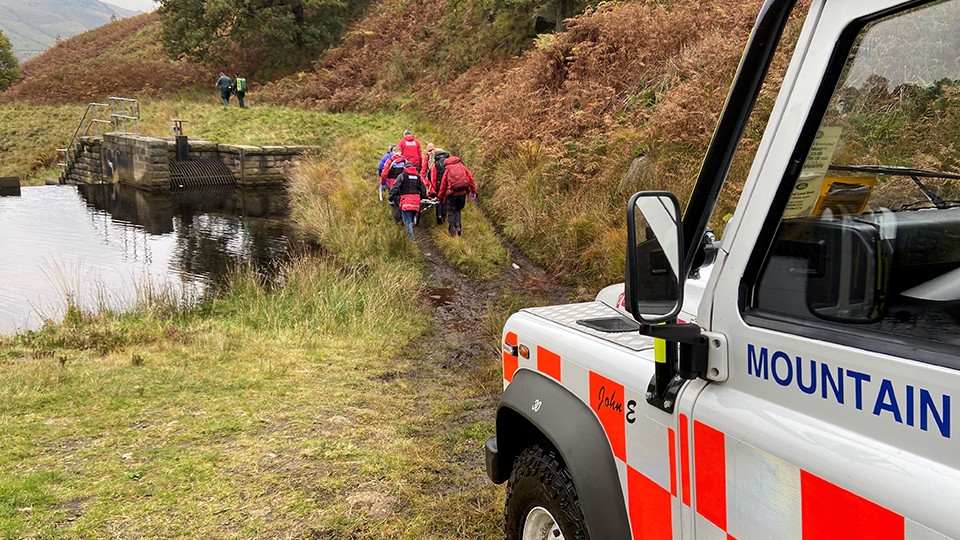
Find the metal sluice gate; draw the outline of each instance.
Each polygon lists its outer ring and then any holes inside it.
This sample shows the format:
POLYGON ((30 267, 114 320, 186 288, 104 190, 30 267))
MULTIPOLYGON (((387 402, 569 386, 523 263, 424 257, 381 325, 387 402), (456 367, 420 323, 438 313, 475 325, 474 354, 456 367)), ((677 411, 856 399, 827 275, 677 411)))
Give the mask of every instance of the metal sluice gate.
POLYGON ((236 181, 232 173, 219 159, 204 158, 185 161, 170 161, 170 186, 172 190, 182 189, 206 186, 218 186, 235 185, 236 181))

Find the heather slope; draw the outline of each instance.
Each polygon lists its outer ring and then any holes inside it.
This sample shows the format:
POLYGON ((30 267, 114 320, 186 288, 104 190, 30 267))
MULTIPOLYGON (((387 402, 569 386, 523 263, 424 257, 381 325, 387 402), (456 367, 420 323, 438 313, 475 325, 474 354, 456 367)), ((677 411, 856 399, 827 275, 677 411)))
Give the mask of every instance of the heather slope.
POLYGON ((135 12, 95 0, 34 0, 27 2, 20 0, 0 0, 0 29, 11 39, 16 56, 22 60, 38 55, 59 41, 101 26, 116 18, 132 16, 135 12))
POLYGON ((178 92, 213 82, 212 68, 167 58, 162 54, 159 44, 159 17, 155 12, 118 20, 58 43, 43 54, 22 64, 20 70, 24 79, 0 95, 0 103, 20 103, 40 105, 103 101, 109 96, 140 97, 178 92))

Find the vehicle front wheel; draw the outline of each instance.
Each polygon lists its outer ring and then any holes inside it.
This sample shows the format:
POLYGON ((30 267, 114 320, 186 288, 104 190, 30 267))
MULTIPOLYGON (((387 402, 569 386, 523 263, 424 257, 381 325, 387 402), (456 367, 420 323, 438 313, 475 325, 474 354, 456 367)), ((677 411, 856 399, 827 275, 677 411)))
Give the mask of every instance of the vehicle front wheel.
POLYGON ((508 482, 505 509, 505 540, 588 540, 588 536, 577 493, 571 477, 555 449, 548 446, 534 445, 524 450, 516 460, 508 482))

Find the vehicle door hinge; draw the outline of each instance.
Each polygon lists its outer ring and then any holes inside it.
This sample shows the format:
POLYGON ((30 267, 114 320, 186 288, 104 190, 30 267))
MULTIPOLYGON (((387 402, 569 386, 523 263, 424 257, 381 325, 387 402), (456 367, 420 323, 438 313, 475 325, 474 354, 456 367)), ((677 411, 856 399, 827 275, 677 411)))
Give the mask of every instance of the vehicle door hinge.
POLYGON ((707 341, 708 347, 707 365, 705 374, 703 378, 715 382, 722 382, 727 380, 729 373, 729 358, 727 338, 724 334, 712 332, 703 332, 703 335, 707 341))

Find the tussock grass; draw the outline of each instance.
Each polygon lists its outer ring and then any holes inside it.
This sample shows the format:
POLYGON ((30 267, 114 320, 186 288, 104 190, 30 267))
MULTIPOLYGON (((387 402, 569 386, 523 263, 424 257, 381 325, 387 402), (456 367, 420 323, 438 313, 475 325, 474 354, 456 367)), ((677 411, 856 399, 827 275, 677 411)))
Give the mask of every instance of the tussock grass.
MULTIPOLYGON (((432 237, 438 249, 447 261, 465 274, 480 279, 490 279, 506 266, 509 262, 506 250, 501 244, 495 230, 489 221, 481 212, 476 205, 468 201, 461 214, 463 232, 461 236, 453 237, 449 235, 446 222, 442 225, 430 227, 432 237)), ((424 221, 428 223, 435 215, 428 211, 424 221)))
POLYGON ((337 161, 335 156, 333 160, 310 159, 294 172, 291 179, 291 195, 298 212, 298 220, 304 229, 317 238, 320 244, 330 249, 344 266, 372 275, 377 271, 386 272, 384 276, 411 270, 407 265, 416 257, 417 250, 407 239, 401 228, 394 225, 388 206, 378 200, 377 190, 378 180, 374 179, 375 174, 368 174, 368 182, 357 181, 345 182, 345 173, 332 165, 337 161), (389 271, 392 264, 402 265, 394 271, 389 271), (379 257, 370 258, 371 252, 379 257))
POLYGON ((209 315, 225 318, 246 330, 341 339, 355 339, 359 342, 376 339, 383 326, 387 326, 397 319, 407 318, 418 327, 424 325, 423 314, 415 302, 400 301, 419 288, 421 275, 412 272, 398 275, 382 283, 355 269, 344 270, 332 257, 317 258, 302 256, 287 264, 281 271, 276 286, 266 287, 253 272, 239 269, 230 281, 231 286, 225 297, 213 299, 206 311, 209 315))
POLYGON ((570 280, 588 280, 592 283, 610 283, 622 279, 624 259, 625 236, 624 211, 595 185, 583 185, 575 181, 570 172, 562 167, 553 159, 541 154, 532 154, 522 149, 513 157, 497 162, 490 177, 499 179, 493 183, 492 203, 484 205, 504 234, 540 263, 553 269, 570 280))

